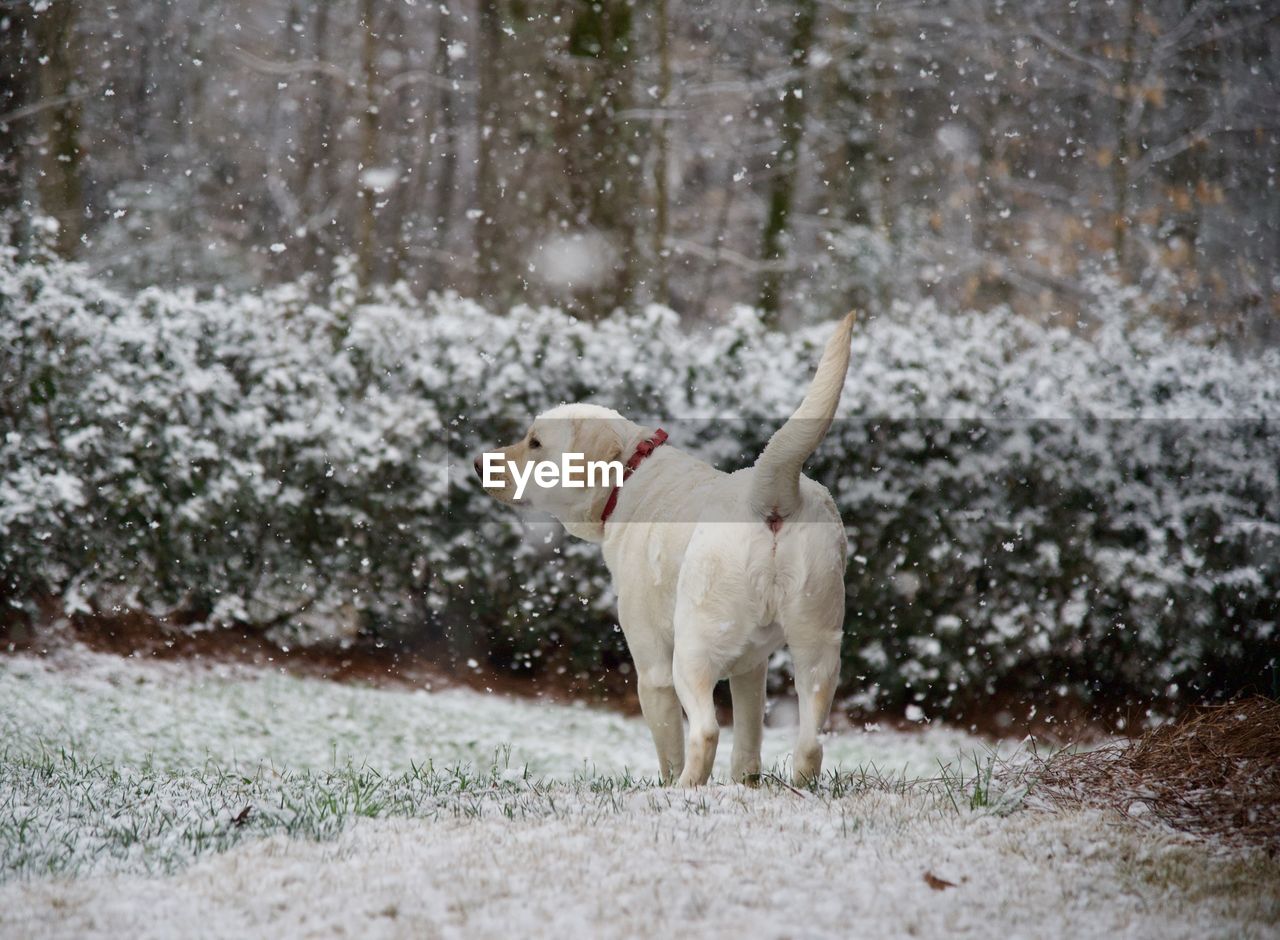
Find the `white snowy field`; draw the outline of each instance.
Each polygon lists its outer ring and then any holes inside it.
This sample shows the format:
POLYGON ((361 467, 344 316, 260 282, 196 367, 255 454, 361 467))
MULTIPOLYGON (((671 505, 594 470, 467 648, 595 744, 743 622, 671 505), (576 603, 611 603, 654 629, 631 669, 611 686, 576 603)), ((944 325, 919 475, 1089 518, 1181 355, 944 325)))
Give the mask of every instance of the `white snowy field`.
MULTIPOLYGON (((1259 853, 1214 847, 1104 813, 1033 810, 1023 775, 989 778, 992 745, 948 729, 841 733, 827 740, 829 776, 816 790, 797 791, 769 777, 759 789, 720 784, 689 793, 652 786, 649 735, 639 720, 605 711, 515 700, 463 690, 419 691, 341 685, 252 669, 131 661, 72 649, 48 658, 0 656, 0 936, 424 936, 645 936, 676 931, 693 936, 1042 936, 1280 937, 1280 863, 1259 853)), ((785 772, 789 730, 769 729, 765 760, 785 772)), ((1013 742, 1000 745, 998 765, 1015 767, 1025 752, 1013 742)), ((718 771, 723 775, 731 738, 726 729, 718 771)))

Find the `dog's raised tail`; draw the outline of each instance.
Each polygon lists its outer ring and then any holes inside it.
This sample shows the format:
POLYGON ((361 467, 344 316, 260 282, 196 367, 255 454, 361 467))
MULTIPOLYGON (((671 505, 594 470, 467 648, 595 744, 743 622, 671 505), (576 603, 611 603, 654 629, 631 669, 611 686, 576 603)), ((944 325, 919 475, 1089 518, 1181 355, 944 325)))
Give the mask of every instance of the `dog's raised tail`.
POLYGON ((772 437, 754 465, 755 470, 748 497, 752 511, 776 530, 799 506, 799 480, 803 464, 824 438, 833 419, 841 394, 849 364, 851 336, 857 312, 849 312, 827 343, 810 387, 798 409, 772 437))

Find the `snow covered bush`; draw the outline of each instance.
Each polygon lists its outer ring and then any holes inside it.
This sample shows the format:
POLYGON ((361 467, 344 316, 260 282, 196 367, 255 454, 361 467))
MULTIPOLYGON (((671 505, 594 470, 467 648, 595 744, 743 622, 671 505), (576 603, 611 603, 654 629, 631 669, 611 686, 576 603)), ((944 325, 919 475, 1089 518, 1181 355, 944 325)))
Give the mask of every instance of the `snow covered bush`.
MULTIPOLYGON (((788 335, 763 331, 751 311, 691 336, 662 308, 587 325, 555 310, 520 308, 498 316, 451 295, 422 304, 392 289, 361 302, 352 277, 340 275, 321 302, 305 283, 254 294, 202 297, 178 291, 113 292, 75 266, 49 259, 27 264, 0 257, 0 601, 15 611, 52 597, 72 611, 142 609, 192 629, 236 622, 263 629, 283 644, 368 634, 389 642, 447 643, 454 655, 527 671, 613 665, 624 652, 598 550, 493 504, 470 483, 469 459, 481 444, 514 439, 532 413, 563 400, 592 399, 667 426, 675 442, 702 451, 726 470, 749 464, 800 397, 830 327, 822 324, 788 335)), ((926 304, 888 308, 861 326, 839 420, 808 468, 840 502, 851 541, 844 689, 866 704, 944 708, 996 691, 1118 700, 1179 700, 1275 683, 1280 613, 1280 355, 1240 358, 1140 320, 1117 291, 1098 308, 1092 337, 1034 325, 1011 314, 947 315, 926 304)))

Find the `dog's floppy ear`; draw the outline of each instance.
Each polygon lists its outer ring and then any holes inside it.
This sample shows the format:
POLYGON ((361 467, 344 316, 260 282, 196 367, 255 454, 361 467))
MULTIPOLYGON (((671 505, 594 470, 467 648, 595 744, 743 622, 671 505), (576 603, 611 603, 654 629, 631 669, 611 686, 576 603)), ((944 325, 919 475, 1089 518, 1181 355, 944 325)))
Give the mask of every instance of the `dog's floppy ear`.
POLYGON ((588 418, 579 420, 575 435, 575 443, 587 461, 615 461, 621 458, 623 447, 622 436, 614 422, 606 419, 592 419, 588 418))

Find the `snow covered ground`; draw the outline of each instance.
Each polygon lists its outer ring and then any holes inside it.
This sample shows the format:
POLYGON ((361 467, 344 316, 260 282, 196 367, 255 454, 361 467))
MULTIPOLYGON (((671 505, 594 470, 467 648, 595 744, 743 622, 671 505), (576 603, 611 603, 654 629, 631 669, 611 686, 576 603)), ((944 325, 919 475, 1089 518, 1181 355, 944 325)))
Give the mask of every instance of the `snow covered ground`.
MULTIPOLYGON (((414 691, 341 685, 240 667, 128 661, 73 649, 50 658, 0 656, 0 936, 370 936, 626 935, 885 936, 1280 936, 1280 864, 1257 853, 1220 850, 1095 812, 1044 813, 1024 807, 1020 787, 986 782, 991 746, 951 729, 831 735, 828 766, 840 771, 816 791, 797 791, 770 779, 758 790, 720 784, 690 793, 652 787, 648 734, 639 720, 593 709, 520 701, 463 690, 414 691)), ((767 732, 765 760, 783 771, 791 734, 783 727, 767 732)), ((1002 744, 1000 756, 1017 763, 1020 748, 1002 744)), ((718 771, 723 775, 730 741, 726 730, 718 771)))

